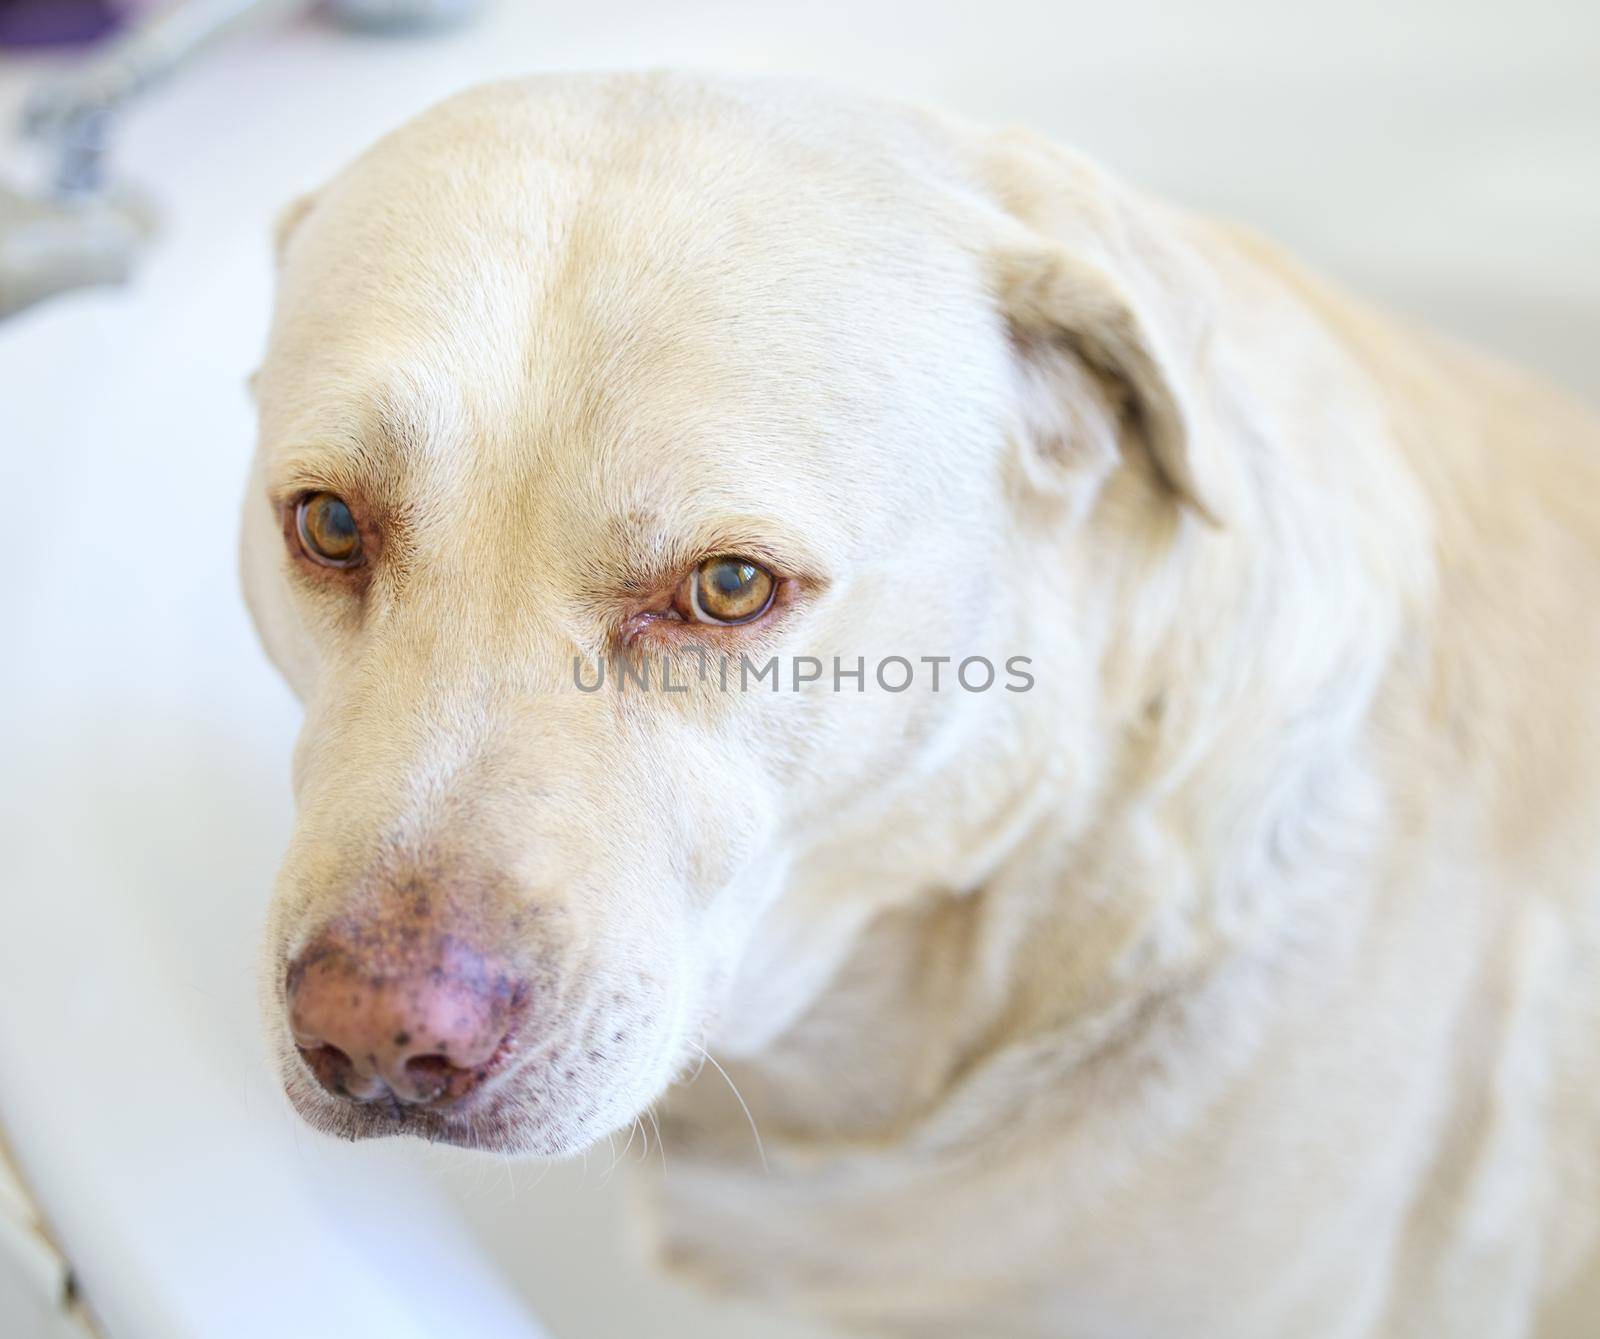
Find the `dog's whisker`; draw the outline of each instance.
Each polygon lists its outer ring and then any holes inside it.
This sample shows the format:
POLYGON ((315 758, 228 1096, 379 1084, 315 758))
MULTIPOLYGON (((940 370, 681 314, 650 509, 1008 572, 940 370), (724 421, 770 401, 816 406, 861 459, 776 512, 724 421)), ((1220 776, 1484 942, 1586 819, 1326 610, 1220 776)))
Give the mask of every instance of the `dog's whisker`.
POLYGON ((668 1170, 664 1139, 656 1111, 653 1105, 644 1112, 656 1130, 656 1141, 662 1167, 662 1172, 664 1179, 668 1170))
POLYGON ((706 1061, 710 1063, 724 1079, 744 1113, 752 1133, 763 1173, 769 1173, 770 1169, 766 1156, 763 1143, 754 1117, 738 1088, 726 1071, 714 1057, 700 1043, 695 1043, 706 1061))

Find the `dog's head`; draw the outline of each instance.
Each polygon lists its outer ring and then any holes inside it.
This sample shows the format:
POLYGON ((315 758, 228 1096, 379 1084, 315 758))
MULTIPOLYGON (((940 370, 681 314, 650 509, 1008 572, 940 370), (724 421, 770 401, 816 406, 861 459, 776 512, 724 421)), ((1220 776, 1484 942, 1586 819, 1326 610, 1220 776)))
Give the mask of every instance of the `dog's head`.
POLYGON ((1130 228, 1082 169, 1031 144, 971 137, 931 119, 799 89, 632 77, 537 81, 479 91, 443 105, 384 141, 284 222, 278 311, 258 381, 261 441, 245 510, 245 586, 265 643, 307 708, 294 766, 299 817, 271 915, 265 985, 291 1097, 311 1122, 350 1136, 400 1133, 545 1154, 572 1150, 635 1118, 712 1036, 733 1048, 759 1046, 812 1000, 856 927, 885 902, 977 877, 1039 771, 1094 768, 1097 615, 1082 603, 1086 517, 1115 505, 1155 526, 1203 525, 1230 504, 1174 344, 1190 337, 1158 275, 1129 260, 1130 228))

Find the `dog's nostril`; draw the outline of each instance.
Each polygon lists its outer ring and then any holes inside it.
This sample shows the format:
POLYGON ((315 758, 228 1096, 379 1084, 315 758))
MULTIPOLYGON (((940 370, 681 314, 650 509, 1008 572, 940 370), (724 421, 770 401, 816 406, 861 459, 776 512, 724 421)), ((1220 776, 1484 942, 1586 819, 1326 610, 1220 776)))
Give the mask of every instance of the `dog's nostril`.
POLYGON ((316 1042, 301 1041, 297 1039, 296 1046, 301 1057, 320 1079, 327 1075, 337 1077, 350 1068, 349 1056, 337 1048, 316 1042))
POLYGON ((321 1086, 330 1092, 359 1101, 369 1101, 384 1094, 387 1090, 384 1084, 372 1074, 362 1072, 344 1051, 332 1044, 299 1044, 300 1054, 321 1086))
POLYGON ((408 1059, 402 1067, 415 1100, 425 1101, 433 1099, 445 1091, 454 1076, 462 1072, 442 1054, 429 1054, 408 1059))

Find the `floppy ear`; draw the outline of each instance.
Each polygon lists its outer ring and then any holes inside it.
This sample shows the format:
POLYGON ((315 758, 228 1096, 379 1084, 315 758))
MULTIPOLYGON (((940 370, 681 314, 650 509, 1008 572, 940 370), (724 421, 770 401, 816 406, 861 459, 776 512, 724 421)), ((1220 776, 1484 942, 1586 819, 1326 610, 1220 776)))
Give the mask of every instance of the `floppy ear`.
POLYGON ((1032 401, 1028 414, 1033 472, 1070 471, 1111 452, 1143 451, 1170 490, 1199 516, 1220 527, 1238 513, 1243 483, 1241 463, 1218 416, 1219 399, 1231 401, 1210 362, 1212 324, 1218 306, 1213 278, 1180 237, 1177 225, 1082 161, 1030 136, 1003 134, 985 141, 982 173, 1006 215, 991 257, 992 280, 1032 401))
POLYGON ((273 228, 273 250, 275 263, 281 268, 293 235, 315 206, 316 196, 308 192, 291 201, 279 214, 273 228))

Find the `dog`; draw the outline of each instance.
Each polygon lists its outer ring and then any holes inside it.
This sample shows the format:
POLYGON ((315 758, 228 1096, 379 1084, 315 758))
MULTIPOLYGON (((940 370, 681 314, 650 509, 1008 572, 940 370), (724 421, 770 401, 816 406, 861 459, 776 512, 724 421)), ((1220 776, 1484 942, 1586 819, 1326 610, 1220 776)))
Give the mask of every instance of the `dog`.
POLYGON ((554 1158, 656 1114, 671 1172, 643 1190, 660 1260, 684 1274, 870 1334, 1248 1339, 1535 1335, 1587 1266, 1600 1174, 1600 423, 1535 379, 1366 310, 1253 236, 1160 205, 1052 144, 799 83, 633 74, 538 78, 467 92, 400 129, 283 217, 270 345, 254 382, 261 430, 243 516, 243 584, 267 651, 306 706, 293 769, 299 817, 272 902, 263 973, 266 1014, 291 1102, 311 1125, 347 1138, 399 1135, 554 1158), (715 1058, 736 1089, 676 1081, 715 1058))

